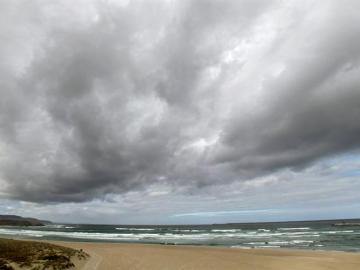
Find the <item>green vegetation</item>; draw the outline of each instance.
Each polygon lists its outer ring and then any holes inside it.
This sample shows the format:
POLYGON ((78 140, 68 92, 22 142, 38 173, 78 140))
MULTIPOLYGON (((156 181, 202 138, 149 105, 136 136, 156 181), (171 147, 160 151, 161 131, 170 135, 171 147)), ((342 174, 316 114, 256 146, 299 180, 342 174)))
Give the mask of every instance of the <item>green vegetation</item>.
POLYGON ((85 252, 69 248, 47 243, 31 241, 25 241, 6 239, 0 239, 0 270, 10 270, 15 269, 11 266, 15 264, 20 267, 25 267, 32 270, 46 270, 44 269, 55 270, 68 269, 75 266, 71 259, 76 258, 80 261, 89 257, 85 252))

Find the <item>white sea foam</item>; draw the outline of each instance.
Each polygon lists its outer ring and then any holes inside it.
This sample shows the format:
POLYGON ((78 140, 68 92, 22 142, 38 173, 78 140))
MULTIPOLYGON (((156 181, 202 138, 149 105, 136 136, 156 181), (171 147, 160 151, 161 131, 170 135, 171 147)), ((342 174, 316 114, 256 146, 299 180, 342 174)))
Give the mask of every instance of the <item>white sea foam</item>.
POLYGON ((289 235, 286 237, 291 238, 315 238, 313 237, 317 238, 321 236, 318 234, 305 234, 303 235, 289 235))
POLYGON ((170 231, 179 232, 196 232, 194 233, 199 232, 206 232, 207 230, 189 229, 173 229, 170 231))
POLYGON ((258 246, 255 246, 255 248, 279 248, 282 246, 274 245, 262 245, 258 246))
POLYGON ((242 230, 240 229, 213 229, 210 231, 215 232, 237 232, 242 230))
POLYGON ((224 239, 249 238, 252 239, 267 238, 269 239, 274 236, 282 236, 282 233, 268 233, 252 234, 236 232, 234 233, 207 233, 185 234, 178 233, 174 234, 169 232, 169 233, 162 234, 147 232, 149 233, 112 233, 90 232, 80 232, 58 231, 49 231, 17 229, 0 229, 0 234, 17 235, 27 236, 34 237, 47 237, 51 236, 71 238, 91 239, 118 240, 133 240, 152 239, 161 241, 164 240, 168 241, 175 240, 184 240, 189 242, 199 240, 210 240, 219 238, 224 239))
POLYGON ((122 230, 137 231, 153 231, 157 229, 153 228, 131 228, 119 227, 114 229, 118 230, 122 230))
POLYGON ((37 231, 33 230, 17 229, 0 229, 0 234, 13 235, 33 237, 60 237, 80 239, 112 240, 128 241, 139 240, 173 241, 185 240, 189 242, 200 240, 210 240, 219 237, 231 238, 234 237, 234 234, 215 234, 209 233, 187 234, 177 234, 167 233, 163 234, 151 233, 111 233, 89 232, 48 231, 37 231))
POLYGON ((265 242, 247 242, 243 244, 250 245, 256 245, 265 244, 265 242))
POLYGON ((311 230, 311 228, 307 227, 295 227, 291 228, 280 228, 277 230, 285 231, 300 230, 311 230))
POLYGON ((312 243, 315 241, 309 240, 292 240, 291 242, 296 244, 307 243, 312 243))
POLYGON ((359 232, 358 230, 336 230, 329 227, 327 231, 318 229, 308 230, 295 230, 293 227, 292 230, 282 230, 277 231, 265 229, 260 229, 248 230, 219 228, 210 230, 206 229, 177 228, 161 227, 144 228, 134 227, 119 227, 110 231, 81 231, 75 232, 68 229, 77 227, 80 231, 81 226, 59 225, 54 226, 38 227, 23 228, 25 227, 0 227, 0 234, 29 237, 51 239, 55 237, 57 238, 78 239, 133 242, 153 242, 164 243, 187 244, 201 243, 208 244, 212 243, 216 244, 233 245, 233 247, 243 248, 243 246, 264 248, 279 247, 309 247, 309 245, 316 247, 323 246, 315 244, 319 237, 325 238, 335 234, 355 234, 359 232))
POLYGON ((341 231, 324 231, 320 233, 325 234, 337 234, 348 233, 352 233, 355 231, 351 230, 343 230, 341 231))

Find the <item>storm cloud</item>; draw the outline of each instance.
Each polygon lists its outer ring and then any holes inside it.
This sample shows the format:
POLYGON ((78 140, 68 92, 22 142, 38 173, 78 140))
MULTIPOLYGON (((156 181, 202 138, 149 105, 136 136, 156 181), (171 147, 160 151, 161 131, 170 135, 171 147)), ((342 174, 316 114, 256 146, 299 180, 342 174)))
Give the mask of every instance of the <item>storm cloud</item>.
POLYGON ((79 202, 103 197, 109 194, 121 194, 159 184, 189 192, 207 186, 228 184, 253 179, 283 170, 302 170, 322 159, 358 150, 360 146, 360 32, 359 1, 215 1, 70 1, 27 1, 0 2, 1 61, 0 68, 0 197, 35 202, 79 202))

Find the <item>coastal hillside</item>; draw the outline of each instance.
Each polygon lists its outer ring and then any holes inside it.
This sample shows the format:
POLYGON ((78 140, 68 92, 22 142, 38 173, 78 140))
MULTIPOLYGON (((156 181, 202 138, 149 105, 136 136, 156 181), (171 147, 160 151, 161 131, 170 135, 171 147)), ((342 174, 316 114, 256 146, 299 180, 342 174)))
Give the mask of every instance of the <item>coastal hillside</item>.
POLYGON ((51 223, 50 221, 46 221, 40 220, 33 218, 23 217, 15 215, 0 215, 0 226, 43 226, 51 223))
POLYGON ((81 250, 65 247, 43 242, 25 241, 6 239, 0 238, 0 270, 29 269, 33 270, 48 269, 58 270, 67 269, 78 269, 88 258, 90 256, 81 250))

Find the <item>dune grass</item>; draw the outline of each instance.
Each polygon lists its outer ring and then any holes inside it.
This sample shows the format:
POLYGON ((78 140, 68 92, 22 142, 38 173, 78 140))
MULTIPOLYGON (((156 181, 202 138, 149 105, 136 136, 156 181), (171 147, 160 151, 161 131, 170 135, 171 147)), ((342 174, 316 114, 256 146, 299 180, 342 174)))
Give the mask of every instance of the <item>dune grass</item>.
POLYGON ((87 254, 81 250, 77 250, 52 244, 42 242, 5 239, 0 238, 0 270, 13 270, 15 265, 22 268, 34 270, 46 270, 44 269, 55 270, 68 269, 74 267, 73 259, 83 260, 88 258, 87 254))

